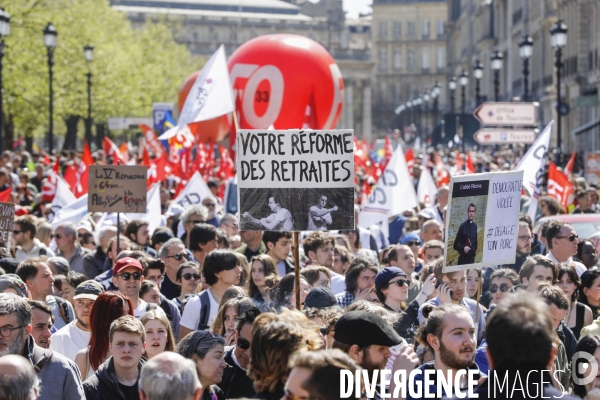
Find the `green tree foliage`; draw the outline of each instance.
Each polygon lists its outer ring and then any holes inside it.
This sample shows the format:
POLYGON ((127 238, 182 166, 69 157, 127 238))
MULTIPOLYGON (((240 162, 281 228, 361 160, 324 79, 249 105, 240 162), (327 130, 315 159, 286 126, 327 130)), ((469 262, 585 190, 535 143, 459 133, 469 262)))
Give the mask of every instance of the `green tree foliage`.
POLYGON ((105 121, 110 117, 131 116, 150 116, 153 102, 176 102, 180 87, 188 75, 201 68, 201 61, 193 57, 186 47, 174 41, 180 27, 176 21, 148 21, 139 29, 133 29, 126 15, 111 9, 108 0, 4 0, 3 6, 11 15, 11 33, 6 39, 3 100, 8 129, 14 126, 15 135, 41 137, 48 129, 48 76, 47 55, 42 32, 48 22, 52 22, 58 32, 57 46, 54 52, 54 108, 55 134, 64 135, 66 128, 64 121, 73 116, 87 117, 87 96, 86 75, 90 69, 93 75, 92 101, 94 122, 105 121), (88 67, 83 54, 83 45, 95 45, 93 62, 88 67))

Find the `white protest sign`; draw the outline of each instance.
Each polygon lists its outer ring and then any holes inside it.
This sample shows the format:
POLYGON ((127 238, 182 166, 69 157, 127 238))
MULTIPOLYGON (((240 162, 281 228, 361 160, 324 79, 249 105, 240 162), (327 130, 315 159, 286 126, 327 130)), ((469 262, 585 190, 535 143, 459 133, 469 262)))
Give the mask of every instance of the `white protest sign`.
POLYGON ((171 203, 167 211, 169 215, 177 214, 174 209, 176 205, 184 209, 191 205, 200 204, 205 197, 213 195, 207 185, 198 171, 197 170, 190 179, 183 190, 178 195, 171 203))
MULTIPOLYGON (((369 197, 360 214, 358 224, 361 227, 368 228, 372 225, 382 222, 387 222, 388 218, 418 206, 418 200, 408 168, 401 145, 399 143, 392 157, 373 191, 369 197)), ((384 223, 384 227, 388 225, 384 223)))
POLYGON ((48 222, 52 222, 56 214, 65 206, 73 202, 77 199, 70 189, 68 184, 61 177, 57 177, 57 181, 56 190, 55 196, 51 204, 51 212, 48 217, 48 222))
POLYGON ((156 183, 147 193, 147 207, 145 213, 130 213, 126 214, 126 218, 130 221, 138 219, 148 222, 148 226, 149 234, 152 235, 156 228, 165 225, 161 212, 160 193, 160 184, 156 183))
POLYGON ((12 245, 12 238, 14 223, 15 203, 10 203, 0 202, 0 243, 4 243, 6 247, 10 249, 12 245))
POLYGON ((354 229, 354 154, 353 130, 332 130, 328 131, 298 130, 279 131, 275 130, 243 130, 238 132, 236 144, 237 152, 238 204, 241 217, 240 230, 282 230, 289 231, 354 229))
POLYGON ((446 224, 446 252, 444 272, 452 272, 486 266, 515 263, 516 255, 520 199, 523 182, 523 170, 507 172, 476 174, 451 178, 446 224))

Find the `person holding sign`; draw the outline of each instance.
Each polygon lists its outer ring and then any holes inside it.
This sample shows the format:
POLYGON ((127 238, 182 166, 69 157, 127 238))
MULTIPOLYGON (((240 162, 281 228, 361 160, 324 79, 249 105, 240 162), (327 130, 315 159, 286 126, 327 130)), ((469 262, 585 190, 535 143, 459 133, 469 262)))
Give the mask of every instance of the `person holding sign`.
POLYGON ((268 204, 273 213, 266 218, 258 219, 252 217, 248 211, 243 213, 243 217, 248 219, 253 223, 261 227, 266 230, 287 231, 294 231, 294 221, 291 213, 280 205, 280 203, 275 196, 270 196, 268 204))
POLYGON ((324 231, 327 230, 327 225, 332 225, 332 218, 330 213, 338 210, 337 206, 327 209, 325 207, 327 203, 327 196, 323 195, 320 198, 319 203, 310 207, 308 215, 308 223, 307 230, 311 231, 322 230, 324 231))
POLYGON ((453 248, 459 253, 459 256, 457 265, 461 265, 474 264, 477 250, 477 224, 473 221, 476 213, 476 206, 471 202, 468 207, 468 219, 463 223, 460 226, 454 242, 453 248))

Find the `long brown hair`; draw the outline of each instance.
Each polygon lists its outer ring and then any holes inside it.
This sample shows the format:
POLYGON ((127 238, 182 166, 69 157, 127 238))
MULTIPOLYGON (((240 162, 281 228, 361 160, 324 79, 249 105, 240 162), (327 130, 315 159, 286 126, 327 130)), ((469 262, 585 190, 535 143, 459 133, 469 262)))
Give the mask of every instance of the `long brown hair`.
MULTIPOLYGON (((264 254, 260 254, 255 256, 251 258, 250 264, 250 268, 255 261, 259 261, 263 266, 263 271, 265 278, 265 283, 268 288, 271 289, 277 285, 278 281, 278 272, 275 264, 273 258, 268 255, 264 254)), ((250 275, 246 285, 246 289, 250 298, 254 298, 260 292, 253 280, 250 271, 250 275)))
POLYGON ((105 292, 100 294, 93 304, 90 313, 90 330, 91 334, 89 344, 89 359, 92 369, 96 371, 105 359, 109 349, 109 330, 112 322, 124 315, 129 315, 134 316, 133 312, 134 308, 130 299, 117 292, 105 292), (125 304, 129 305, 129 312, 126 311, 125 304))

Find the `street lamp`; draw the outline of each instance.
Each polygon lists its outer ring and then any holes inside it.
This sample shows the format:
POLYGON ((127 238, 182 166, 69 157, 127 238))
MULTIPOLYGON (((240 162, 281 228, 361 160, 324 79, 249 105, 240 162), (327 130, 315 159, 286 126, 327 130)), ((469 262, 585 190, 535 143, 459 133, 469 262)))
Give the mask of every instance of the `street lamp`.
POLYGON ((460 75, 461 95, 461 122, 463 135, 462 140, 462 148, 463 154, 466 154, 466 144, 464 120, 466 111, 466 101, 465 97, 466 87, 468 84, 468 74, 464 69, 460 75))
POLYGON ((88 65, 87 82, 88 109, 88 113, 86 121, 86 125, 85 136, 88 145, 91 145, 92 139, 92 102, 91 95, 92 79, 92 75, 90 65, 93 59, 93 54, 94 46, 90 45, 83 46, 83 49, 85 58, 88 65))
POLYGON ((499 73, 503 66, 503 53, 497 50, 492 53, 491 59, 491 68, 494 72, 494 83, 495 101, 498 102, 499 100, 499 88, 500 80, 499 73))
POLYGON ((557 116, 557 157, 559 162, 561 155, 561 124, 562 120, 561 115, 561 71, 563 66, 562 59, 562 48, 567 44, 567 27, 562 20, 558 20, 550 29, 551 39, 551 45, 555 50, 556 63, 555 61, 557 80, 557 102, 556 106, 557 116))
POLYGON ((10 32, 10 16, 4 9, 0 8, 0 152, 4 151, 3 150, 4 144, 4 123, 3 104, 2 91, 3 83, 2 78, 3 62, 3 58, 5 54, 4 50, 5 44, 4 39, 10 32))
POLYGON ((454 92, 456 88, 457 84, 457 82, 456 77, 453 76, 449 78, 448 86, 450 91, 450 112, 453 113, 454 111, 454 92))
POLYGON ((438 109, 439 105, 438 100, 441 90, 440 86, 438 82, 436 82, 431 92, 432 93, 433 101, 433 111, 434 115, 433 115, 435 123, 434 128, 434 130, 436 125, 437 127, 438 109))
POLYGON ((418 135, 422 142, 423 138, 422 137, 421 130, 422 132, 421 125, 421 117, 422 119, 421 110, 422 112, 421 106, 423 102, 422 95, 418 95, 416 99, 414 100, 413 104, 416 104, 416 128, 418 135))
POLYGON ((429 91, 426 90, 423 94, 423 101, 425 105, 425 132, 427 136, 429 133, 429 106, 430 96, 431 98, 429 91))
POLYGON ((52 154, 53 146, 53 70, 54 60, 53 51, 57 44, 57 29, 49 22, 48 25, 44 28, 43 33, 44 44, 47 49, 49 73, 49 127, 47 141, 48 139, 48 150, 50 154, 52 154))
POLYGON ((481 101, 480 94, 480 81, 483 76, 483 72, 484 68, 483 64, 478 60, 476 60, 473 68, 474 70, 474 76, 476 79, 476 107, 480 106, 481 101))
POLYGON ((532 37, 528 35, 524 35, 519 44, 519 55, 523 62, 523 77, 524 91, 523 100, 527 102, 529 94, 528 86, 529 64, 529 60, 532 55, 533 49, 533 41, 532 37))

